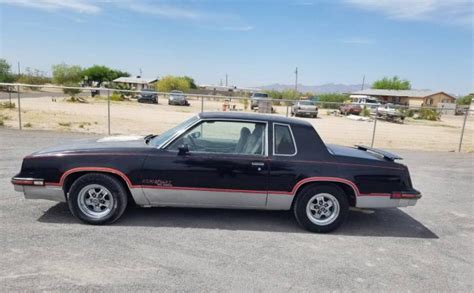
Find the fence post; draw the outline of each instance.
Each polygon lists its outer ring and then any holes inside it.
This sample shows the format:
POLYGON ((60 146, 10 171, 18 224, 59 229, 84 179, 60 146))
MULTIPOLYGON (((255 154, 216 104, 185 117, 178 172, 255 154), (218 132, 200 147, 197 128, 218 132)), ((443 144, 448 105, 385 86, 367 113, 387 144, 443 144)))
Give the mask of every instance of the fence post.
POLYGON ((468 115, 469 115, 470 108, 467 108, 465 113, 463 123, 460 139, 459 143, 458 152, 461 152, 462 147, 462 143, 465 130, 465 127, 468 115))
POLYGON ((204 112, 204 98, 202 95, 201 100, 201 113, 204 112))
POLYGON ((12 90, 10 86, 8 86, 9 100, 9 104, 10 108, 12 104, 11 95, 11 90, 12 90))
POLYGON ((112 134, 111 133, 111 125, 110 108, 110 89, 107 89, 107 99, 108 115, 108 135, 112 134))
POLYGON ((20 87, 18 84, 17 89, 18 106, 19 128, 21 130, 22 130, 22 126, 21 113, 20 94, 20 87))
POLYGON ((288 103, 286 106, 286 117, 288 117, 289 109, 288 103))
POLYGON ((374 120, 374 124, 372 136, 371 147, 375 146, 374 145, 375 135, 376 131, 377 119, 377 114, 378 112, 377 109, 375 115, 374 120))

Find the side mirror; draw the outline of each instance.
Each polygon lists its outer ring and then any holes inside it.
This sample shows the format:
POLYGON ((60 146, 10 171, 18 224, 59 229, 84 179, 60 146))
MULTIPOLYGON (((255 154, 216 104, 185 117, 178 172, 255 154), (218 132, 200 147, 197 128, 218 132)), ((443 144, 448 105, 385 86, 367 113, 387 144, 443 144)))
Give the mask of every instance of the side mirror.
POLYGON ((179 146, 178 151, 178 155, 183 156, 185 156, 189 151, 188 145, 184 144, 184 145, 179 146))

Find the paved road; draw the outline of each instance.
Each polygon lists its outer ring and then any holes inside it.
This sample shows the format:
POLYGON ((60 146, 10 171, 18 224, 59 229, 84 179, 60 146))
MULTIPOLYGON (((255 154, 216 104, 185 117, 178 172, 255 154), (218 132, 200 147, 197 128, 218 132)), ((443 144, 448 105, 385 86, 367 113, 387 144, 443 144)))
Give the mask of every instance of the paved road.
POLYGON ((66 205, 53 202, 24 200, 20 194, 13 191, 8 179, 19 169, 23 155, 43 147, 87 136, 76 134, 9 130, 0 128, 0 291, 51 290, 127 291, 133 290, 226 291, 326 291, 330 290, 405 291, 473 291, 473 189, 473 154, 400 151, 411 171, 415 186, 423 192, 424 198, 413 208, 378 211, 372 215, 352 211, 347 223, 335 233, 322 235, 308 233, 300 229, 289 212, 277 212, 156 208, 144 209, 130 208, 122 220, 113 225, 100 227, 79 224, 70 214, 66 205))

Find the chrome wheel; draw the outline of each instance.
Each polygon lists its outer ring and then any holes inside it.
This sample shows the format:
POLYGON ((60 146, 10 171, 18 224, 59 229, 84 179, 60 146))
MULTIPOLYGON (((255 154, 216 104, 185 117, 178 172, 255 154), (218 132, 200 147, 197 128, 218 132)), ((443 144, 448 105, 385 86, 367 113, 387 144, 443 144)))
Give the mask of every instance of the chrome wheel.
POLYGON ((90 217, 97 219, 103 218, 109 214, 112 210, 115 204, 114 199, 112 195, 108 189, 101 185, 97 184, 91 184, 82 188, 79 192, 78 199, 77 197, 79 207, 82 212, 90 217))
POLYGON ((308 202, 306 209, 307 216, 310 221, 317 225, 328 225, 335 221, 339 215, 340 210, 340 206, 338 200, 332 195, 328 193, 320 193, 313 196, 308 202))

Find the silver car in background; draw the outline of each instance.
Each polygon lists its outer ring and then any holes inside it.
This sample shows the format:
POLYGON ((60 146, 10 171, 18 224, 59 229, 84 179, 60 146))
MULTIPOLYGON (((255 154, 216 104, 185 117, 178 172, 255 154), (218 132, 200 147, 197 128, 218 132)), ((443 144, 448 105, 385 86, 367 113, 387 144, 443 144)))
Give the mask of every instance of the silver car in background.
POLYGON ((168 100, 168 104, 171 105, 189 106, 190 105, 186 98, 186 95, 181 91, 177 90, 173 90, 170 94, 168 100))
POLYGON ((291 111, 291 115, 294 116, 306 116, 314 118, 316 118, 318 114, 318 108, 315 102, 314 101, 306 100, 298 101, 292 106, 291 111))

